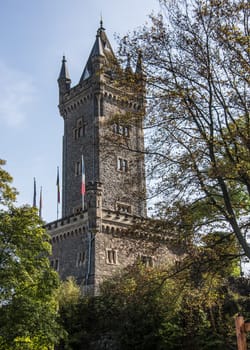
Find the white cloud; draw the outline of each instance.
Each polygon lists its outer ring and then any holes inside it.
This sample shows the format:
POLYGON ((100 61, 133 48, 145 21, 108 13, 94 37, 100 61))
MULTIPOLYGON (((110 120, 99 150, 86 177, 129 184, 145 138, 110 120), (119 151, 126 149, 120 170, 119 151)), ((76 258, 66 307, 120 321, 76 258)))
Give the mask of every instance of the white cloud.
POLYGON ((0 95, 0 122, 5 124, 10 127, 17 127, 22 124, 25 120, 27 116, 27 112, 33 101, 35 97, 35 88, 33 83, 31 77, 20 71, 11 68, 4 63, 0 61, 1 92, 0 95))

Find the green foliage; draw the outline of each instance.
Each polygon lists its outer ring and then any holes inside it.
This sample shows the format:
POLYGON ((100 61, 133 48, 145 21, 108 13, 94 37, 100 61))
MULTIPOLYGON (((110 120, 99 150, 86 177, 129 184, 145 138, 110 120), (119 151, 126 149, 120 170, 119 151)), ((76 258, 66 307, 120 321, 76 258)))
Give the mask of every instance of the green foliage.
MULTIPOLYGON (((162 338, 165 334, 165 330, 163 324, 163 320, 167 324, 172 323, 176 313, 175 306, 178 308, 179 303, 178 292, 173 281, 169 280, 167 285, 163 283, 165 275, 163 271, 152 270, 145 270, 144 266, 139 265, 127 269, 125 273, 105 283, 101 290, 101 298, 105 308, 102 312, 105 318, 109 320, 108 327, 115 332, 120 344, 120 349, 157 349, 162 347, 162 338), (123 320, 122 325, 118 320, 123 320)), ((171 325, 171 332, 175 325, 171 325)))
MULTIPOLYGON (((80 350, 105 340, 108 348, 112 350, 115 343, 120 350, 135 349, 176 349, 190 350, 235 349, 234 315, 241 310, 245 315, 248 308, 246 301, 228 280, 228 276, 233 276, 238 268, 238 247, 235 236, 218 231, 199 237, 199 244, 194 244, 193 233, 194 223, 202 220, 205 216, 209 217, 211 213, 206 213, 205 206, 201 205, 192 210, 179 204, 179 210, 182 214, 182 227, 175 225, 175 212, 170 221, 160 220, 149 220, 132 228, 133 232, 139 231, 162 235, 171 249, 183 254, 174 264, 160 268, 147 268, 141 264, 128 267, 102 284, 100 288, 100 295, 96 297, 82 297, 77 304, 77 298, 68 298, 69 304, 61 306, 60 315, 64 327, 68 333, 68 337, 63 343, 65 349, 80 350)), ((67 283, 69 290, 71 290, 71 283, 67 283)))
POLYGON ((58 290, 58 295, 57 299, 59 304, 59 308, 60 310, 64 308, 66 309, 69 305, 71 307, 74 305, 78 303, 81 295, 80 287, 77 284, 73 277, 68 277, 65 281, 61 282, 60 287, 58 290))
POLYGON ((15 193, 9 186, 9 182, 12 178, 5 172, 0 172, 0 192, 2 193, 3 203, 8 203, 8 209, 2 209, 0 212, 0 350, 15 349, 28 349, 37 350, 50 349, 60 336, 61 330, 57 322, 57 310, 56 291, 59 283, 57 273, 50 268, 49 257, 51 250, 48 236, 43 228, 43 224, 37 214, 36 210, 27 206, 16 208, 11 204, 15 193))
POLYGON ((4 160, 0 159, 0 204, 5 205, 10 203, 14 201, 17 193, 15 189, 12 187, 10 185, 13 179, 12 178, 7 171, 6 171, 1 167, 7 163, 4 160))
POLYGON ((80 287, 77 285, 75 280, 71 277, 61 283, 58 292, 57 299, 59 308, 58 313, 59 311, 59 320, 65 332, 60 342, 61 346, 63 346, 63 349, 71 349, 71 345, 78 341, 78 335, 79 330, 76 324, 78 324, 79 311, 79 307, 81 295, 80 287), (70 337, 67 336, 70 335, 70 337))
MULTIPOLYGON (((226 279, 224 268, 210 269, 205 266, 201 272, 194 276, 195 260, 191 266, 186 259, 186 267, 177 272, 175 266, 169 266, 164 269, 148 268, 140 264, 129 267, 101 285, 99 297, 82 297, 76 305, 73 301, 74 308, 72 313, 60 313, 68 332, 68 338, 64 345, 64 349, 78 350, 85 349, 104 341, 109 349, 118 348, 122 350, 135 349, 151 349, 190 350, 235 349, 235 342, 234 315, 240 311, 247 315, 249 287, 245 280, 226 279)), ((231 268, 229 261, 227 269, 231 268)), ((198 252, 202 257, 203 251, 198 252)))

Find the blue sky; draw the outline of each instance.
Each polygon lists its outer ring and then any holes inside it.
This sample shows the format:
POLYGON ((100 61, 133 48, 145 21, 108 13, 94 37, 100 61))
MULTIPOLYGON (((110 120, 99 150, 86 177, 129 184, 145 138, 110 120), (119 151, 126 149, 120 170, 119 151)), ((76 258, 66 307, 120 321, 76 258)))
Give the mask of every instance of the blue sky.
POLYGON ((42 216, 48 222, 56 219, 57 206, 56 187, 56 176, 57 166, 61 166, 63 123, 58 111, 58 95, 57 80, 61 64, 62 55, 66 54, 72 85, 77 84, 95 39, 96 31, 99 25, 101 13, 107 34, 114 49, 116 49, 114 34, 124 35, 142 25, 148 20, 148 13, 157 12, 158 0, 91 0, 7 0, 1 2, 0 23, 0 36, 1 40, 0 53, 0 157, 8 162, 5 168, 14 178, 14 185, 19 191, 17 204, 32 204, 33 192, 33 178, 36 177, 37 187, 37 193, 43 186, 43 207, 42 216))

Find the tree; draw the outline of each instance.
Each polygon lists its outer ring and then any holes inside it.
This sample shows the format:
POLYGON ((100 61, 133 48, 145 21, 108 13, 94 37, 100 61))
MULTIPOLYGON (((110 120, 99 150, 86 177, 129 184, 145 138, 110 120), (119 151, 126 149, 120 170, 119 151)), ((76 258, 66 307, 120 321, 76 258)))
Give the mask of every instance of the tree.
POLYGON ((8 172, 1 167, 7 163, 4 160, 0 159, 0 204, 3 205, 7 205, 8 203, 12 203, 15 199, 17 194, 16 190, 12 187, 10 185, 13 179, 12 178, 8 173, 8 172))
POLYGON ((49 242, 49 238, 37 213, 36 209, 26 206, 18 208, 14 207, 11 202, 14 197, 14 190, 11 189, 9 182, 11 178, 7 173, 1 169, 0 176, 0 191, 2 196, 3 202, 8 204, 7 208, 0 210, 0 349, 32 349, 41 350, 50 349, 58 338, 61 331, 57 321, 57 313, 56 290, 58 286, 58 277, 55 271, 50 268, 49 257, 51 247, 49 242))
MULTIPOLYGON (((60 340, 59 349, 69 349, 74 348, 74 344, 77 343, 77 347, 81 342, 81 336, 78 335, 81 334, 79 324, 79 313, 81 298, 81 294, 80 287, 75 283, 77 282, 71 277, 61 283, 58 292, 59 317, 59 321, 65 331, 65 333, 60 340)), ((83 343, 86 345, 86 342, 83 343)))
MULTIPOLYGON (((163 232, 164 223, 159 220, 151 220, 143 225, 134 226, 132 230, 141 230, 145 232, 158 232, 169 238, 168 244, 171 248, 180 248, 180 242, 184 245, 185 253, 180 260, 166 266, 148 268, 140 262, 121 271, 103 283, 100 287, 99 295, 94 297, 84 296, 79 299, 79 290, 71 280, 64 282, 60 294, 60 320, 68 335, 61 343, 60 349, 67 349, 104 348, 104 344, 109 349, 172 349, 194 350, 231 349, 235 348, 235 333, 233 316, 239 311, 246 315, 249 308, 247 297, 243 298, 240 294, 248 295, 249 285, 246 289, 239 281, 229 283, 228 276, 234 276, 238 263, 235 259, 237 248, 235 235, 212 234, 203 236, 198 245, 184 240, 185 235, 178 230, 172 235, 167 232, 169 227, 163 232)), ((230 277, 231 282, 235 278, 230 277)))
POLYGON ((247 296, 249 292, 249 284, 244 286, 241 279, 237 281, 238 285, 234 282, 230 283, 225 275, 226 270, 232 272, 233 264, 228 262, 226 267, 210 269, 211 265, 203 265, 199 275, 193 274, 195 264, 205 260, 203 254, 207 255, 207 249, 197 249, 192 265, 188 257, 186 261, 188 267, 177 272, 175 265, 162 268, 148 268, 141 264, 136 264, 127 268, 103 283, 100 289, 100 295, 95 297, 82 297, 76 305, 74 298, 71 307, 72 312, 67 312, 62 314, 69 336, 68 341, 62 349, 68 349, 103 348, 106 342, 106 348, 123 350, 132 349, 170 349, 175 350, 180 349, 187 350, 234 349, 236 341, 233 316, 240 311, 246 313, 249 307, 247 296))
MULTIPOLYGON (((146 152, 149 160, 149 173, 151 173, 154 193, 158 195, 158 207, 163 217, 173 217, 180 207, 189 212, 203 207, 208 215, 203 215, 203 220, 198 220, 193 228, 197 236, 213 232, 235 235, 245 254, 250 258, 250 248, 247 243, 246 236, 249 230, 250 178, 250 127, 249 104, 250 62, 249 41, 250 29, 249 25, 250 7, 249 2, 244 0, 204 1, 198 0, 177 2, 161 0, 161 14, 151 16, 151 25, 146 26, 121 42, 121 52, 142 53, 147 86, 148 114, 145 122, 146 134, 149 140, 146 152)), ((178 221, 180 226, 183 218, 179 216, 178 221)))

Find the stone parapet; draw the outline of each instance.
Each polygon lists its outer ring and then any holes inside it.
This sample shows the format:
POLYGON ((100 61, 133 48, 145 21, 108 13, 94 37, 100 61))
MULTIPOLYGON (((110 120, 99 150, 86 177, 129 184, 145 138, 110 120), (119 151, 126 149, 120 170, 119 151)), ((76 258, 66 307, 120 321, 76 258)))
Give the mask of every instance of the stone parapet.
POLYGON ((85 211, 80 213, 63 218, 60 219, 49 223, 45 225, 46 229, 52 238, 54 236, 61 232, 66 232, 68 228, 71 232, 73 228, 84 225, 85 225, 87 229, 88 218, 88 214, 86 209, 85 211))

